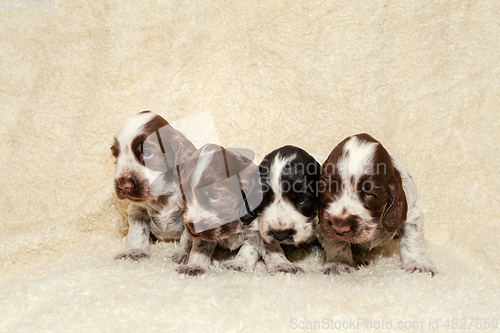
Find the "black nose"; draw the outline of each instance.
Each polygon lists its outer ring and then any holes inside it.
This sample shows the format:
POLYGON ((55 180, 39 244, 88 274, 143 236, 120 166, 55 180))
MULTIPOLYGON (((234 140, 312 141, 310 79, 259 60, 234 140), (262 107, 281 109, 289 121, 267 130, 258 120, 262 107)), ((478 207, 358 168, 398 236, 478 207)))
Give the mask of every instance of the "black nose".
POLYGON ((282 241, 287 238, 294 235, 296 232, 297 231, 293 229, 277 230, 273 230, 275 229, 271 230, 271 233, 274 238, 279 241, 282 241))

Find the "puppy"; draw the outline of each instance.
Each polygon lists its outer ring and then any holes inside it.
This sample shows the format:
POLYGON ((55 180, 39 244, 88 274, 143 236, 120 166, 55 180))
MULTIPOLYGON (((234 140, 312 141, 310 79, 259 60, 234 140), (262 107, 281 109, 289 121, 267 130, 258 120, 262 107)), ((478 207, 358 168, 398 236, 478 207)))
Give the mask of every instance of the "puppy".
POLYGON ((312 156, 302 149, 292 146, 284 146, 268 154, 259 165, 259 169, 263 193, 263 200, 256 210, 252 212, 252 216, 257 219, 252 223, 252 230, 258 230, 258 235, 250 234, 249 238, 250 242, 263 258, 270 273, 284 272, 289 273, 304 272, 301 267, 290 262, 285 256, 280 244, 291 244, 296 245, 308 242, 314 238, 314 234, 318 224, 317 215, 319 205, 318 194, 318 187, 321 171, 321 166, 312 156))
POLYGON ((347 138, 335 147, 323 165, 320 187, 320 199, 321 203, 319 215, 321 232, 319 237, 327 256, 327 260, 322 272, 326 274, 336 274, 342 272, 352 272, 362 259, 352 254, 352 249, 357 247, 371 249, 386 243, 398 235, 401 240, 402 269, 411 272, 417 271, 437 275, 437 269, 427 255, 424 238, 422 211, 417 199, 417 190, 415 182, 408 171, 397 158, 388 153, 382 144, 367 134, 359 134, 347 138))
POLYGON ((154 182, 165 174, 173 175, 178 167, 187 162, 196 149, 194 145, 182 134, 169 125, 165 119, 151 111, 144 111, 133 116, 126 120, 117 133, 111 151, 116 160, 115 181, 115 191, 118 198, 122 200, 131 200, 128 216, 129 229, 126 248, 114 258, 119 259, 127 258, 137 260, 148 258, 150 232, 159 240, 175 240, 180 238, 180 247, 173 255, 172 259, 179 264, 187 262, 191 241, 184 229, 182 218, 184 207, 182 197, 178 183, 171 181, 167 184, 163 184, 163 188, 170 191, 170 195, 162 195, 153 189, 154 182))
MULTIPOLYGON (((260 181, 257 167, 253 162, 222 147, 214 144, 207 144, 195 152, 190 160, 180 171, 180 183, 185 202, 184 223, 185 228, 193 240, 188 263, 177 268, 178 273, 194 276, 205 273, 209 268, 213 251, 217 245, 233 250, 240 248, 243 253, 248 252, 253 261, 258 261, 258 254, 246 241, 246 229, 240 219, 258 206, 261 200, 260 181)), ((168 183, 168 177, 164 177, 165 183, 168 183)))

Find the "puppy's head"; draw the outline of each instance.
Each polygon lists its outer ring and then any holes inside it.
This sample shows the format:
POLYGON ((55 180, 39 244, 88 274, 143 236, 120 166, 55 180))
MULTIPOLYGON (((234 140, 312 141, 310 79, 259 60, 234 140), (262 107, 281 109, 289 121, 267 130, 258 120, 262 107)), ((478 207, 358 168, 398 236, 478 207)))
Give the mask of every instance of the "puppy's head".
POLYGON ((259 231, 263 239, 269 243, 299 244, 310 239, 317 224, 316 219, 319 204, 318 197, 318 184, 320 176, 321 167, 315 159, 302 149, 292 146, 285 146, 270 153, 264 158, 259 167, 263 189, 263 201, 257 209, 259 231))
POLYGON ((241 225, 240 218, 256 207, 260 203, 261 197, 259 193, 261 187, 257 166, 247 158, 235 154, 218 145, 208 144, 197 150, 190 160, 181 170, 181 188, 184 195, 186 206, 184 217, 185 228, 192 237, 208 241, 217 241, 231 236, 241 225))
POLYGON ((193 144, 178 131, 171 127, 165 119, 151 111, 144 111, 133 116, 126 120, 120 128, 116 135, 113 146, 111 148, 113 155, 116 159, 115 178, 115 191, 118 198, 139 202, 155 199, 161 194, 153 191, 151 187, 154 182, 160 175, 174 171, 176 166, 186 162, 196 149, 193 144))
POLYGON ((389 154, 379 142, 367 134, 360 134, 346 138, 336 147, 322 166, 322 175, 320 185, 320 199, 321 203, 319 217, 321 230, 326 237, 337 239, 353 243, 362 243, 371 241, 380 230, 384 229, 388 232, 395 232, 406 221, 407 211, 407 203, 400 173, 395 167, 389 154))

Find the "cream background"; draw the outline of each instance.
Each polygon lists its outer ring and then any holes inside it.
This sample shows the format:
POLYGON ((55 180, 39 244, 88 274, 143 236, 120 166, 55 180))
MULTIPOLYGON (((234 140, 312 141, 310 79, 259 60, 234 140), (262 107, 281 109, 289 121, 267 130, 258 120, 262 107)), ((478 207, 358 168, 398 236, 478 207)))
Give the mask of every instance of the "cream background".
POLYGON ((500 188, 500 3, 495 0, 475 0, 246 1, 56 1, 55 12, 12 12, 0 8, 0 291, 0 331, 129 332, 184 330, 219 331, 291 331, 290 320, 355 320, 359 317, 374 321, 420 320, 427 326, 430 318, 445 318, 500 317, 500 188), (348 276, 324 276, 319 272, 323 258, 312 252, 298 260, 307 273, 299 276, 270 276, 261 263, 253 273, 232 273, 214 268, 208 276, 193 278, 178 275, 169 257, 176 244, 164 243, 152 245, 152 259, 140 263, 112 260, 121 247, 126 225, 125 204, 115 200, 112 187, 113 161, 109 148, 117 130, 126 117, 143 110, 152 110, 172 121, 210 110, 221 144, 252 149, 259 157, 284 144, 295 144, 323 158, 346 136, 365 131, 376 137, 410 169, 418 184, 429 254, 441 272, 436 278, 402 272, 396 243, 374 253, 371 265, 348 276))

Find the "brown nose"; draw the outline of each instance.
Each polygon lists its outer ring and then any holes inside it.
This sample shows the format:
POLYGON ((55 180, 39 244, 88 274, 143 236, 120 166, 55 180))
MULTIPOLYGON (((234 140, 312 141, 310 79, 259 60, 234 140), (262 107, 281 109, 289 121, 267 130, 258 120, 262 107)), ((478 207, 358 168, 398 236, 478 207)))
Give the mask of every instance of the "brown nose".
POLYGON ((353 225, 355 225, 357 218, 357 217, 352 215, 343 219, 341 218, 335 218, 332 222, 332 227, 335 231, 337 234, 341 235, 345 234, 350 231, 353 225))
POLYGON ((337 233, 342 235, 346 233, 350 230, 351 226, 349 225, 337 225, 333 224, 332 226, 336 233, 337 233))
POLYGON ((117 185, 119 189, 125 193, 130 193, 134 185, 132 180, 129 178, 119 178, 117 181, 117 185))

